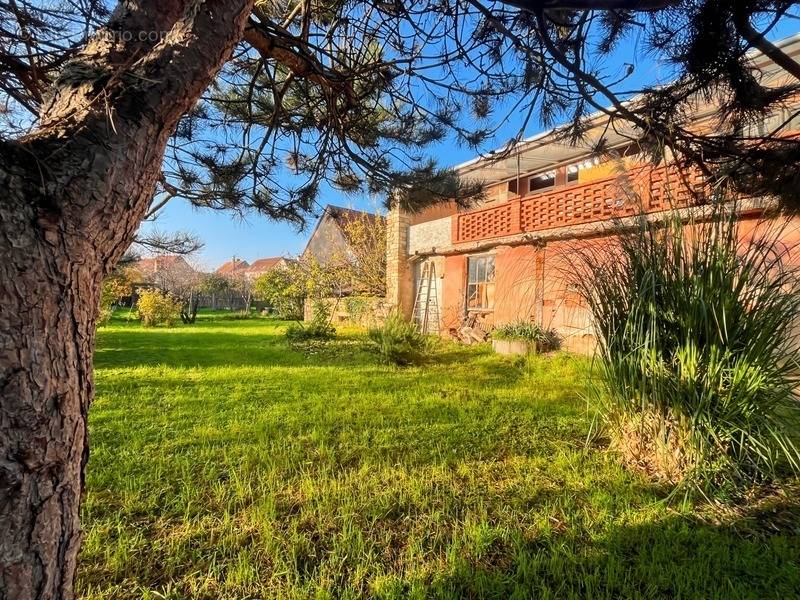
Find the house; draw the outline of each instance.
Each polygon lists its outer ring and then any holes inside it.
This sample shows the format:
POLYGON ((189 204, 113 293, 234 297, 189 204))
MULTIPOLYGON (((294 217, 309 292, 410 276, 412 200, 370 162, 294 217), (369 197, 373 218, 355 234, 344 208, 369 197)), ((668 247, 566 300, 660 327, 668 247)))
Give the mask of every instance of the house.
POLYGON ((148 258, 141 259, 136 262, 132 266, 142 277, 144 281, 151 282, 155 282, 161 274, 168 272, 175 273, 175 272, 189 274, 195 273, 195 271, 182 255, 161 255, 148 258))
MULTIPOLYGON (((571 259, 577 245, 606 244, 620 229, 633 224, 641 209, 652 219, 663 218, 673 206, 687 214, 697 192, 705 185, 698 172, 681 171, 669 164, 652 165, 640 155, 635 132, 607 128, 608 117, 601 112, 589 118, 585 141, 575 146, 564 142, 557 129, 534 136, 507 150, 485 157, 479 157, 454 167, 462 177, 483 181, 486 200, 466 210, 451 204, 440 204, 414 215, 392 209, 387 222, 387 300, 430 330, 444 332, 456 329, 464 323, 475 323, 487 329, 518 320, 532 321, 559 332, 567 349, 586 352, 595 346, 591 315, 570 283, 571 259), (593 143, 604 136, 608 151, 601 159, 592 154, 593 143)), ((760 197, 740 200, 743 224, 740 235, 748 236, 768 201, 760 197)), ((771 129, 789 118, 786 135, 800 135, 800 120, 786 108, 757 125, 771 129)), ((699 128, 712 126, 718 116, 713 106, 699 104, 693 123, 699 128)), ((756 54, 752 58, 764 81, 771 83, 778 71, 765 56, 756 54)), ((787 247, 795 246, 800 238, 800 228, 793 226, 785 231, 787 247)), ((784 52, 800 56, 800 37, 783 43, 784 52)))
POLYGON ((231 261, 227 261, 216 270, 216 273, 220 275, 227 276, 231 275, 240 271, 242 271, 250 266, 246 260, 239 259, 234 256, 231 261))
POLYGON ((334 260, 340 260, 342 256, 346 256, 351 253, 351 242, 348 231, 348 224, 360 219, 371 220, 384 220, 383 216, 363 211, 331 205, 327 205, 315 227, 301 255, 302 258, 314 258, 319 263, 324 265, 334 260))
POLYGON ((248 266, 244 268, 245 275, 248 279, 253 280, 270 271, 277 268, 284 268, 294 261, 284 257, 269 257, 258 259, 248 266))

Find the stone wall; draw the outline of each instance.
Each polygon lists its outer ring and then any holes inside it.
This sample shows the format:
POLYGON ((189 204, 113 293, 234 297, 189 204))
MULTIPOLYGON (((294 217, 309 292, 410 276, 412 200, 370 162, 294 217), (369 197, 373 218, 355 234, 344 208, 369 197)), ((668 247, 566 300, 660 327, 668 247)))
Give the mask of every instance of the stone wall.
MULTIPOLYGON (((331 323, 335 326, 353 326, 368 327, 381 326, 392 307, 386 298, 373 297, 347 296, 340 298, 326 298, 321 301, 327 306, 331 316, 331 323)), ((313 319, 316 302, 308 299, 304 303, 304 321, 308 322, 313 319)))
POLYGON ((452 219, 450 216, 410 226, 408 240, 408 254, 412 255, 418 251, 429 251, 433 248, 443 248, 451 246, 451 237, 452 219))

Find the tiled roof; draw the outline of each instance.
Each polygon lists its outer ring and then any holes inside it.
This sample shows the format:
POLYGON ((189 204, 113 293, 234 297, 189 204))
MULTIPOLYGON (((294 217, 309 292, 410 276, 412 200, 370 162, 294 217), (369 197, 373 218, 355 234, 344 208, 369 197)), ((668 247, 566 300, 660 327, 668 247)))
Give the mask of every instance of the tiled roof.
POLYGON ((244 260, 238 259, 234 259, 226 262, 217 269, 216 273, 223 275, 230 274, 240 270, 248 268, 250 266, 248 262, 244 260))
POLYGON ((281 262, 284 259, 281 257, 271 257, 267 258, 263 258, 255 260, 248 268, 247 266, 247 271, 252 273, 259 272, 263 272, 267 271, 271 269, 281 262))
POLYGON ((191 268, 182 256, 178 255, 164 255, 141 259, 132 266, 143 275, 151 275, 160 270, 167 269, 177 264, 191 268))

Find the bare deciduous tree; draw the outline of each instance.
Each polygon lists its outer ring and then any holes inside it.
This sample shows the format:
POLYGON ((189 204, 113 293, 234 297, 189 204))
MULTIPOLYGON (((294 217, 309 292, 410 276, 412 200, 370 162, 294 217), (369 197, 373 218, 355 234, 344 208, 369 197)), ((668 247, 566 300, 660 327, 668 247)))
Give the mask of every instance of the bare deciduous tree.
POLYGON ((173 259, 155 272, 150 276, 149 281, 181 302, 180 315, 182 321, 187 324, 194 324, 199 306, 199 296, 206 276, 193 267, 180 255, 173 255, 168 258, 173 259))

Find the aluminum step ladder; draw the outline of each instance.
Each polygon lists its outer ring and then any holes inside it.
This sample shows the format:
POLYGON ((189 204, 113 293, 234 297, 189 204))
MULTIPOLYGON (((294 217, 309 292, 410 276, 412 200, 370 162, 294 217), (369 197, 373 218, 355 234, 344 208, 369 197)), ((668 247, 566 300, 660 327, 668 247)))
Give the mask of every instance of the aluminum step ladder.
POLYGON ((435 266, 434 262, 427 262, 422 265, 422 273, 417 286, 417 291, 413 311, 414 319, 423 333, 439 333, 440 329, 440 317, 438 303, 438 293, 437 280, 435 266))

